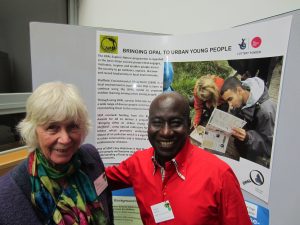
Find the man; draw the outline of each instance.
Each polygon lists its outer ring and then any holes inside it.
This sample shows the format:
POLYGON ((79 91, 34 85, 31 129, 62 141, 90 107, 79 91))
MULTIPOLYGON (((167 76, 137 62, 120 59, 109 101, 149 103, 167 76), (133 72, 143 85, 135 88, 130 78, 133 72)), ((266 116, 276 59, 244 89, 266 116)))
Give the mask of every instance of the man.
POLYGON ((242 82, 235 77, 230 77, 225 80, 220 93, 224 101, 228 102, 233 114, 245 120, 247 123, 244 128, 235 128, 231 131, 235 139, 235 144, 241 156, 242 157, 260 164, 266 167, 269 167, 270 161, 273 137, 276 112, 276 104, 269 97, 267 88, 264 83, 264 81, 257 77, 249 78, 242 82))
POLYGON ((106 168, 106 172, 110 186, 114 189, 123 188, 132 186, 134 190, 139 207, 142 220, 144 224, 149 225, 155 224, 161 222, 160 224, 189 225, 223 225, 227 224, 234 225, 240 224, 247 225, 251 224, 240 188, 237 180, 233 172, 229 166, 215 156, 191 144, 188 137, 190 128, 189 107, 188 103, 183 96, 175 92, 168 92, 157 96, 150 105, 149 113, 148 132, 148 137, 152 147, 148 149, 135 152, 131 157, 116 166, 106 168))

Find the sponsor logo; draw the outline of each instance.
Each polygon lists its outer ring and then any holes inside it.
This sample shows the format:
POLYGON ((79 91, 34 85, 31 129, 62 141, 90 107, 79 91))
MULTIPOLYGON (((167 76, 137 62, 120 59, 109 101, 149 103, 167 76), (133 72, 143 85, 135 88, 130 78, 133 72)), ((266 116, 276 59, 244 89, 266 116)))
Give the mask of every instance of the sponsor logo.
POLYGON ((241 50, 242 50, 246 49, 247 45, 245 41, 247 39, 243 38, 242 37, 242 42, 239 44, 238 44, 241 50))
POLYGON ((260 47, 260 46, 262 43, 262 39, 261 38, 257 36, 258 37, 254 37, 251 42, 251 46, 254 48, 256 48, 260 47))
POLYGON ((100 35, 100 53, 107 53, 118 54, 118 36, 114 36, 100 35))
POLYGON ((260 171, 256 170, 252 170, 250 173, 250 178, 252 182, 258 186, 260 186, 264 184, 264 177, 262 173, 260 171))
POLYGON ((249 183, 253 183, 258 186, 260 186, 264 184, 264 177, 262 173, 258 170, 251 170, 249 174, 249 178, 251 178, 242 182, 244 186, 245 185, 249 183))
POLYGON ((261 37, 257 36, 251 39, 250 39, 246 37, 241 38, 241 42, 237 44, 241 50, 242 51, 237 52, 237 55, 240 56, 245 56, 256 55, 261 54, 261 50, 258 48, 262 45, 262 41, 261 37))

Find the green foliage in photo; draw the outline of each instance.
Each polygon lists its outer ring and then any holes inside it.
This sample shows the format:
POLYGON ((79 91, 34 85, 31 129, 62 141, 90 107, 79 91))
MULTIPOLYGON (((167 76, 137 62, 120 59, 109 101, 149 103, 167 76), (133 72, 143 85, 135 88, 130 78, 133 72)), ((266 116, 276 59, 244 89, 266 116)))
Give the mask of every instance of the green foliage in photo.
POLYGON ((178 92, 190 99, 193 95, 193 90, 197 79, 204 75, 210 74, 214 74, 226 79, 229 75, 233 73, 233 69, 228 65, 227 61, 206 61, 202 62, 173 62, 174 73, 174 77, 172 85, 173 89, 178 92))

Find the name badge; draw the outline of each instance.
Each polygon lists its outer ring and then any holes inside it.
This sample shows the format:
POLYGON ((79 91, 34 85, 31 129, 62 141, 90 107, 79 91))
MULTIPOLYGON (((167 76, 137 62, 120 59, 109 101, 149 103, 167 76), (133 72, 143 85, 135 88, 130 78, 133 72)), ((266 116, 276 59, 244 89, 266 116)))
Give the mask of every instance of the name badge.
POLYGON ((108 185, 107 178, 105 172, 103 172, 94 182, 94 184, 97 195, 100 195, 105 189, 108 185))
POLYGON ((151 206, 151 209, 156 223, 158 223, 169 220, 174 219, 174 214, 173 214, 171 206, 168 200, 151 206))

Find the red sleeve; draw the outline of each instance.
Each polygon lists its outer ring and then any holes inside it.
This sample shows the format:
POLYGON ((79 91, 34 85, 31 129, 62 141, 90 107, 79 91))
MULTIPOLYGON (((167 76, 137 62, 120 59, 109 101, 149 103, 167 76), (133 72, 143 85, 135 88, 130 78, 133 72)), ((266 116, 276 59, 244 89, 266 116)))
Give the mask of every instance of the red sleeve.
POLYGON ((194 92, 194 111, 195 109, 194 124, 195 124, 199 125, 201 119, 203 107, 203 101, 198 98, 197 93, 196 87, 195 85, 194 92))
POLYGON ((222 183, 222 187, 220 199, 220 211, 221 219, 220 224, 225 225, 252 225, 245 203, 238 181, 234 173, 230 168, 224 174, 222 183))
POLYGON ((113 190, 130 187, 132 186, 130 175, 130 169, 129 167, 132 156, 126 160, 120 163, 119 165, 115 166, 110 166, 105 168, 106 175, 108 180, 108 184, 109 184, 112 190, 113 190))

